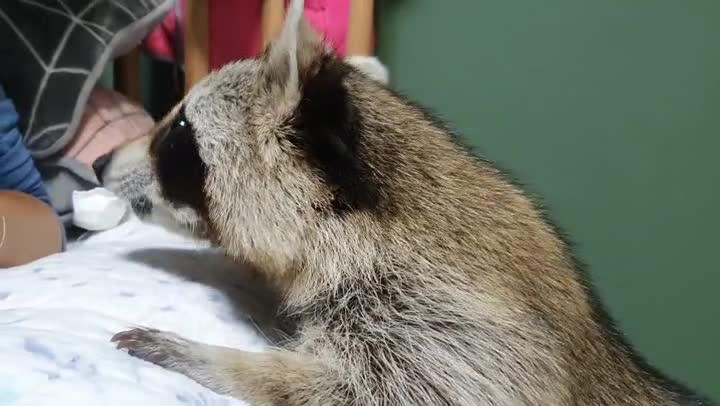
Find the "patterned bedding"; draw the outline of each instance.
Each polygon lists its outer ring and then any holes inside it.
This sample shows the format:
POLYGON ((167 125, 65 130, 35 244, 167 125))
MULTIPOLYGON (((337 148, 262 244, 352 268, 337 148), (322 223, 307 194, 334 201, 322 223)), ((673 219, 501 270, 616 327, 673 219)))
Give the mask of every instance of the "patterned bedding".
POLYGON ((123 405, 244 405, 239 401, 216 394, 182 376, 136 359, 115 348, 108 340, 116 332, 135 325, 143 325, 173 331, 190 339, 252 351, 262 351, 267 345, 248 317, 250 306, 263 307, 262 299, 251 285, 248 274, 236 264, 231 263, 202 245, 161 229, 133 219, 119 227, 96 235, 70 247, 69 251, 20 267, 0 271, 0 405, 36 406, 53 405, 123 405))

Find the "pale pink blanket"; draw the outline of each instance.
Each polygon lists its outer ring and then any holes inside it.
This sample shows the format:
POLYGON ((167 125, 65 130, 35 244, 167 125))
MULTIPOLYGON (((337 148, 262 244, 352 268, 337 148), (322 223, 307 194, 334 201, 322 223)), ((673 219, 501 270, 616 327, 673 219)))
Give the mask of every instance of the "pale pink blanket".
POLYGON ((90 166, 100 157, 111 152, 117 148, 147 133, 155 125, 152 117, 138 104, 133 102, 121 94, 111 90, 98 87, 92 91, 76 135, 66 151, 65 155, 90 166))

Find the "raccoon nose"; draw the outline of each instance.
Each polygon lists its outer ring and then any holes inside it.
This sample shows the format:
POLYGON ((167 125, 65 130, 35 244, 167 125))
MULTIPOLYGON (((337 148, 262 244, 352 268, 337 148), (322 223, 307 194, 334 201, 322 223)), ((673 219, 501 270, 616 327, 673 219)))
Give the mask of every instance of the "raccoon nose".
POLYGON ((130 205, 134 213, 139 217, 144 217, 150 214, 153 206, 152 203, 148 197, 143 195, 130 199, 130 205))

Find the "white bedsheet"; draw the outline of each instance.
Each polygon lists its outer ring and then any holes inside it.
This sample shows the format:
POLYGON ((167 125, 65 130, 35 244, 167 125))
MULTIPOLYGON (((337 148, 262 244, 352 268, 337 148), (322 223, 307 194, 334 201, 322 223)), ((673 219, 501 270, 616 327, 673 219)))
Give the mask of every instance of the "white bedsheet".
POLYGON ((157 227, 133 220, 73 246, 66 252, 20 267, 0 271, 0 405, 36 406, 53 405, 93 406, 136 405, 244 405, 240 401, 215 394, 185 377, 131 357, 113 346, 108 340, 115 333, 137 324, 172 331, 194 340, 252 351, 263 351, 266 343, 243 312, 228 300, 252 296, 253 289, 236 283, 230 296, 211 286, 228 287, 243 274, 243 270, 195 243, 157 227))

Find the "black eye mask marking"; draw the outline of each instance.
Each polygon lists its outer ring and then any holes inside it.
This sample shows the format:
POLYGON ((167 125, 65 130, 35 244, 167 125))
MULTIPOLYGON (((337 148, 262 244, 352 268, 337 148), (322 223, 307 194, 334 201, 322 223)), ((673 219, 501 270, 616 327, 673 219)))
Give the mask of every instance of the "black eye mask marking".
POLYGON ((342 215, 355 210, 369 211, 378 211, 383 204, 382 186, 363 157, 363 143, 362 119, 354 107, 352 99, 342 82, 351 69, 331 56, 325 56, 314 76, 306 78, 303 84, 303 96, 294 117, 294 124, 299 131, 298 137, 290 139, 305 155, 307 160, 314 165, 318 173, 333 191, 332 211, 342 215))
POLYGON ((193 126, 187 119, 182 107, 171 125, 167 128, 166 132, 155 139, 151 145, 151 153, 154 158, 155 169, 163 198, 177 207, 190 207, 203 216, 207 216, 207 205, 204 187, 207 174, 207 168, 200 156, 193 126))

